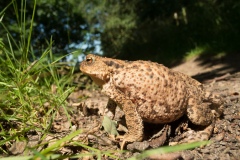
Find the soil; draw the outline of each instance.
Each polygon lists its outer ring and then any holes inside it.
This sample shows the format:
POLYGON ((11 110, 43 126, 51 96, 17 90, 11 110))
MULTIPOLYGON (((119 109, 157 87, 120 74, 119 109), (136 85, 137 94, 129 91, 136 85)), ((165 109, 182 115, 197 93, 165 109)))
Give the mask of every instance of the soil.
MULTIPOLYGON (((174 134, 178 129, 187 123, 184 117, 173 123, 165 125, 159 125, 145 124, 145 138, 143 142, 137 142, 128 144, 125 149, 130 150, 127 152, 120 152, 119 141, 112 136, 113 132, 107 130, 106 123, 111 123, 112 126, 116 126, 118 132, 122 136, 127 130, 124 121, 124 113, 118 108, 115 115, 111 115, 109 111, 106 107, 108 98, 100 94, 98 90, 77 90, 69 96, 68 100, 71 118, 71 123, 68 119, 63 110, 59 112, 58 118, 54 120, 54 124, 52 130, 55 134, 54 138, 49 136, 45 139, 58 139, 68 134, 73 127, 76 129, 83 129, 83 133, 74 139, 83 142, 87 145, 102 151, 113 151, 112 154, 121 159, 125 159, 137 154, 144 150, 168 145, 179 135, 174 134), (118 126, 110 120, 103 121, 103 115, 106 115, 118 122, 118 126), (80 97, 85 98, 84 100, 80 100, 80 97)), ((150 157, 147 159, 204 159, 235 160, 239 159, 240 151, 240 74, 240 63, 239 65, 240 57, 234 54, 234 57, 230 55, 221 57, 196 57, 184 62, 172 69, 182 72, 191 76, 202 82, 207 90, 213 92, 222 96, 225 101, 225 108, 222 117, 216 122, 212 137, 211 138, 211 143, 206 146, 197 148, 190 150, 164 155, 155 155, 154 157, 150 157)), ((63 148, 60 152, 61 154, 90 153, 91 151, 87 149, 68 146, 63 148)), ((12 154, 19 154, 23 152, 12 148, 12 154)), ((102 159, 115 159, 102 154, 102 159)), ((88 156, 83 159, 97 159, 97 157, 88 156)), ((34 139, 36 138, 29 138, 31 143, 37 143, 34 139)), ((15 146, 27 145, 31 144, 24 144, 16 143, 15 146)), ((181 133, 185 132, 183 129, 181 133)))

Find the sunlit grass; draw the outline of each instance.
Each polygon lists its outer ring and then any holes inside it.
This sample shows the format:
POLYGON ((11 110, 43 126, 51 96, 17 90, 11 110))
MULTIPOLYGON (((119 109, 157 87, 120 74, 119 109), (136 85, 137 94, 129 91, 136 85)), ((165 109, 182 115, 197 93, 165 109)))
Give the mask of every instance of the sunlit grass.
POLYGON ((196 47, 185 54, 184 60, 189 60, 190 59, 198 56, 205 53, 207 51, 208 47, 206 46, 199 46, 197 47, 196 47))
POLYGON ((187 61, 195 57, 203 56, 207 57, 207 56, 216 58, 217 59, 218 59, 227 55, 227 53, 225 52, 215 50, 217 51, 215 51, 210 49, 210 47, 206 45, 207 46, 200 46, 196 47, 185 54, 184 60, 187 61))
MULTIPOLYGON (((55 115, 59 107, 66 108, 66 99, 73 90, 75 88, 66 85, 73 72, 71 70, 68 75, 62 76, 57 72, 58 66, 58 62, 63 58, 55 59, 53 58, 52 47, 52 42, 50 39, 49 47, 44 50, 39 58, 34 57, 34 61, 29 60, 30 56, 34 55, 31 45, 31 36, 35 10, 33 10, 33 15, 28 29, 25 24, 26 22, 25 12, 19 14, 16 1, 12 1, 12 4, 15 9, 17 22, 18 22, 18 30, 22 37, 20 42, 16 41, 10 32, 4 25, 2 21, 0 23, 5 29, 6 33, 7 45, 2 42, 3 37, 0 37, 0 95, 1 93, 0 102, 0 129, 1 127, 0 152, 8 156, 8 152, 5 148, 6 145, 10 145, 15 141, 28 141, 27 136, 28 132, 38 132, 44 135, 48 133, 55 115), (56 86, 56 91, 51 90, 52 85, 56 86)), ((26 6, 25 7, 26 1, 22 0, 21 6, 21 10, 24 11, 26 6)), ((4 17, 2 11, 0 16, 2 20, 4 17)), ((65 109, 67 115, 67 109, 65 109)))
POLYGON ((144 159, 148 157, 155 156, 155 157, 160 156, 162 155, 160 154, 163 154, 175 152, 181 151, 189 149, 192 149, 200 146, 209 144, 211 142, 205 141, 201 141, 203 142, 195 142, 187 144, 182 144, 174 146, 170 146, 162 147, 154 149, 152 149, 145 151, 138 155, 130 158, 127 160, 140 160, 144 159))

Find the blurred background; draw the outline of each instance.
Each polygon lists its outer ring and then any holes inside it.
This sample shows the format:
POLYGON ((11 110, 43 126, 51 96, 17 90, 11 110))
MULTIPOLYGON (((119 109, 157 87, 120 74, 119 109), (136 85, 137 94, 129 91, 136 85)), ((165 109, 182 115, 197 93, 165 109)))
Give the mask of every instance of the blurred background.
MULTIPOLYGON (((180 63, 184 58, 190 54, 208 55, 210 56, 218 54, 224 55, 231 54, 238 55, 240 43, 239 39, 240 35, 240 0, 230 0, 226 1, 218 0, 193 1, 185 0, 174 0, 170 1, 162 0, 108 0, 40 0, 36 1, 32 0, 5 0, 0 2, 0 10, 1 14, 0 37, 5 46, 10 47, 8 41, 7 34, 10 34, 15 41, 28 39, 28 31, 31 32, 31 50, 33 54, 27 55, 30 60, 41 56, 42 52, 48 47, 50 43, 54 56, 58 56, 67 55, 64 60, 73 61, 81 61, 84 53, 94 53, 117 58, 131 60, 139 59, 156 61, 164 64, 168 66, 173 66, 180 63), (31 27, 31 20, 35 21, 31 27)), ((16 44, 11 46, 17 55, 22 55, 16 44)), ((24 44, 22 48, 24 51, 24 44)))

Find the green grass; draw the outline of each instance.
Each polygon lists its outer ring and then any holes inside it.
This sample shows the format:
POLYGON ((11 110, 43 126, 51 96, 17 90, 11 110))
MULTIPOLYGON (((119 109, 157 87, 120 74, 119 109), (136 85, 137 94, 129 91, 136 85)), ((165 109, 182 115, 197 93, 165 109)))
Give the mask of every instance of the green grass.
MULTIPOLYGON (((16 41, 4 24, 2 20, 5 16, 3 11, 0 12, 0 23, 6 32, 5 36, 0 37, 0 110, 0 152, 1 156, 10 156, 6 146, 12 145, 16 141, 28 142, 28 136, 30 132, 40 133, 42 135, 41 140, 43 140, 47 134, 51 133, 52 123, 59 108, 62 106, 70 121, 66 100, 68 96, 74 89, 70 84, 74 69, 73 66, 68 75, 60 75, 57 70, 58 70, 60 65, 59 61, 64 57, 56 58, 52 52, 52 47, 53 41, 49 40, 49 47, 42 51, 42 55, 38 58, 34 56, 34 52, 31 46, 32 29, 34 22, 34 18, 37 0, 35 0, 34 7, 29 25, 26 25, 25 9, 26 5, 26 0, 21 0, 20 14, 16 1, 12 1, 11 5, 5 7, 14 7, 16 17, 18 34, 22 37, 20 41, 16 41), (57 88, 54 92, 52 89, 53 85, 57 88), (29 61, 29 57, 33 57, 33 61, 29 61), (4 44, 3 40, 7 39, 7 43, 4 44)), ((47 143, 41 143, 31 147, 32 148, 26 147, 25 151, 31 151, 33 155, 27 156, 20 156, 4 158, 2 159, 35 159, 39 158, 44 159, 62 159, 67 157, 78 158, 86 156, 94 156, 101 160, 102 155, 106 155, 114 159, 119 159, 112 154, 117 151, 102 151, 88 146, 83 143, 71 140, 81 132, 78 130, 73 132, 61 139, 56 141, 51 146, 45 146, 47 143), (56 154, 62 146, 66 145, 71 146, 78 146, 84 148, 90 152, 88 154, 80 153, 76 155, 62 155, 56 154), (42 145, 42 148, 39 152, 38 150, 42 145)), ((155 150, 150 150, 143 153, 137 157, 133 157, 130 159, 141 159, 150 155, 155 154, 155 150)), ((176 151, 176 147, 169 147, 166 152, 171 152, 176 151)), ((179 150, 193 148, 191 144, 184 148, 180 146, 179 150)), ((198 146, 202 144, 195 144, 194 147, 198 146)))
MULTIPOLYGON (((37 132, 44 136, 48 133, 52 125, 52 122, 60 106, 64 108, 67 115, 66 102, 68 95, 72 92, 74 88, 68 85, 71 79, 73 69, 65 76, 60 75, 57 71, 59 67, 59 62, 62 58, 55 59, 52 52, 52 42, 50 39, 49 47, 43 51, 41 57, 36 58, 31 47, 31 38, 36 4, 35 2, 29 28, 25 27, 26 19, 24 12, 19 13, 17 7, 16 1, 12 1, 12 5, 15 10, 18 29, 18 34, 22 36, 21 41, 16 41, 8 29, 4 25, 2 21, 0 23, 6 32, 6 36, 0 38, 0 96, 0 129, 1 127, 0 150, 1 154, 8 156, 8 152, 6 149, 6 145, 11 145, 15 141, 28 141, 27 136, 29 132, 37 132), (3 38, 6 38, 8 43, 4 45, 3 38), (55 92, 51 89, 53 85, 57 88, 55 92), (30 62, 29 57, 32 56, 34 60, 30 62)), ((23 12, 25 8, 26 1, 22 0, 21 9, 23 12)), ((4 18, 4 12, 0 13, 1 20, 4 18)), ((32 151, 40 146, 36 146, 28 150, 32 151)))
POLYGON ((188 60, 194 57, 200 56, 201 55, 205 53, 208 49, 208 47, 206 46, 200 46, 196 47, 185 54, 184 60, 188 60))
POLYGON ((208 57, 213 57, 217 59, 223 57, 227 55, 227 53, 226 52, 221 50, 221 49, 219 50, 212 48, 207 45, 203 46, 197 46, 189 51, 189 52, 186 53, 183 59, 186 61, 187 61, 195 57, 203 56, 208 57))
MULTIPOLYGON (((136 156, 134 156, 128 159, 129 160, 140 160, 153 156, 161 156, 159 155, 168 153, 181 151, 189 149, 192 149, 200 146, 209 144, 211 142, 205 141, 201 141, 203 142, 195 142, 187 144, 182 144, 174 146, 170 146, 162 147, 154 149, 152 149, 144 151, 140 154, 136 156)), ((153 159, 155 159, 154 157, 153 159)))

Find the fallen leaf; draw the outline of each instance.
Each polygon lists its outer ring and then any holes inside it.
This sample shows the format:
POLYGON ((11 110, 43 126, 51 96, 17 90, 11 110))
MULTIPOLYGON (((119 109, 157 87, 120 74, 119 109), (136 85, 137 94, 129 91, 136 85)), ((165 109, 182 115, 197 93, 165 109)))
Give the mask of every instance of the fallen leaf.
POLYGON ((106 116, 105 115, 102 123, 102 127, 103 125, 104 129, 108 134, 113 135, 119 135, 117 131, 116 125, 117 127, 117 122, 110 119, 110 118, 106 116))

